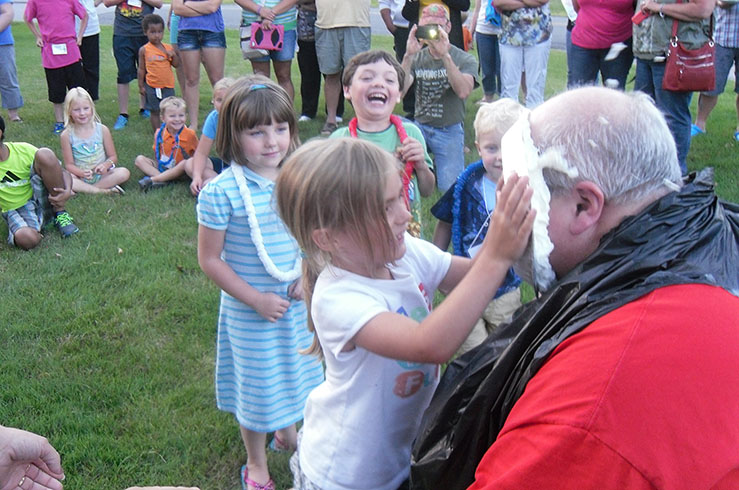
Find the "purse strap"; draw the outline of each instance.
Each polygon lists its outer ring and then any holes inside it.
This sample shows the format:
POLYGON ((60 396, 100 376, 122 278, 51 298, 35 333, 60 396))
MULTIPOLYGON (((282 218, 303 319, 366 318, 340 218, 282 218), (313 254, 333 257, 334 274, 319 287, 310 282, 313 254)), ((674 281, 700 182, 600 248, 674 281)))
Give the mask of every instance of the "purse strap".
MULTIPOLYGON (((678 28, 678 20, 673 17, 672 35, 670 39, 670 42, 673 47, 677 46, 678 40, 677 32, 678 28)), ((708 37, 708 42, 713 44, 714 20, 714 15, 712 11, 710 18, 710 26, 709 30, 710 30, 708 37)), ((676 0, 676 4, 681 4, 683 0, 676 0)))

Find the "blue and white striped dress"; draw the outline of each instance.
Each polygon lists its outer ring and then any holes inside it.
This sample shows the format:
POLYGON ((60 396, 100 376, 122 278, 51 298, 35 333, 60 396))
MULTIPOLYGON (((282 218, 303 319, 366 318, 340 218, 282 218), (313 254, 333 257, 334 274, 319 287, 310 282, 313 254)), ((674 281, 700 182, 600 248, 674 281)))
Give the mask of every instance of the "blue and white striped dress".
MULTIPOLYGON (((302 419, 305 402, 310 391, 323 381, 323 370, 320 362, 313 356, 301 355, 298 351, 312 345, 312 335, 306 328, 307 315, 304 302, 293 300, 285 315, 275 323, 268 322, 253 309, 222 291, 218 323, 216 373, 216 396, 218 409, 234 413, 242 427, 259 432, 269 432, 285 427, 302 419)), ((241 278, 260 291, 274 293, 286 298, 289 282, 281 282, 269 275, 262 264, 252 241, 244 204, 231 168, 228 168, 205 187, 200 194, 198 206, 198 222, 208 228, 226 231, 222 258, 241 278)), ((272 201, 274 183, 242 166, 255 209, 266 249, 278 269, 285 271, 292 269, 299 255, 298 247, 277 214, 272 201)))

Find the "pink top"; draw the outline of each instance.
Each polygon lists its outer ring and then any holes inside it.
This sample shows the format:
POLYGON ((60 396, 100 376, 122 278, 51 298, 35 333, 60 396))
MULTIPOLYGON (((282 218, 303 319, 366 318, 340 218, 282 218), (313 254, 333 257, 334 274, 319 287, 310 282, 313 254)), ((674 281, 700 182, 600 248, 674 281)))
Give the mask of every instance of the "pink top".
POLYGON ((71 65, 81 58, 80 51, 76 41, 77 35, 75 27, 75 15, 81 19, 85 17, 87 11, 78 0, 28 0, 24 15, 26 21, 36 19, 43 41, 43 47, 41 53, 43 67, 52 69, 71 65))
POLYGON ((580 7, 572 34, 572 43, 580 47, 590 49, 603 49, 608 48, 615 43, 624 41, 632 36, 632 25, 631 18, 634 13, 633 0, 579 0, 580 7))

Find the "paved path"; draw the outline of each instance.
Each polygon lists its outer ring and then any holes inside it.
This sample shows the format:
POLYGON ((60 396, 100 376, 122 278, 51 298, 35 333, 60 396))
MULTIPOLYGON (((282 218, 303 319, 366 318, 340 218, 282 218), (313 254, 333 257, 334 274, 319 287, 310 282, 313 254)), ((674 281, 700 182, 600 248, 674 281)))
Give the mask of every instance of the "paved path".
MULTIPOLYGON (((565 44, 566 18, 562 17, 553 17, 554 29, 552 40, 552 48, 564 50, 565 44)), ((242 8, 234 4, 223 4, 222 9, 225 24, 227 28, 236 28, 240 25, 242 8)), ((389 35, 382 20, 378 8, 371 8, 371 26, 373 35, 389 35)), ((114 18, 114 7, 108 8, 101 4, 97 8, 99 20, 102 25, 112 25, 114 18)), ((16 21, 23 22, 23 13, 26 4, 26 0, 15 0, 13 4, 15 13, 14 20, 16 21)), ((155 11, 166 20, 169 10, 169 4, 165 4, 161 9, 155 11)))

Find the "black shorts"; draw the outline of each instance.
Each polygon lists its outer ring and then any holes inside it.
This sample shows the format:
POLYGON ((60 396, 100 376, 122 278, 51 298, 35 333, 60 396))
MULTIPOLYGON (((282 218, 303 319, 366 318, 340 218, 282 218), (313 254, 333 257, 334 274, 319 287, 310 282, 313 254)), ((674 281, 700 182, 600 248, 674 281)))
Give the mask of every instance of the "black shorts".
POLYGON ((60 104, 64 102, 67 90, 76 87, 83 87, 85 81, 83 68, 81 62, 78 61, 73 64, 58 68, 51 69, 45 68, 46 77, 48 89, 48 100, 53 103, 60 104))
POLYGON ((145 108, 151 112, 160 113, 160 104, 163 99, 176 94, 174 88, 161 88, 159 96, 157 94, 157 89, 152 87, 145 83, 145 108))

